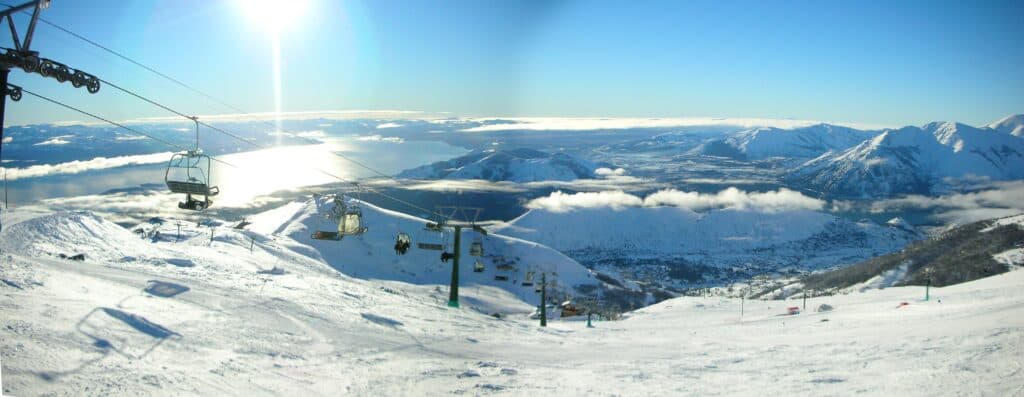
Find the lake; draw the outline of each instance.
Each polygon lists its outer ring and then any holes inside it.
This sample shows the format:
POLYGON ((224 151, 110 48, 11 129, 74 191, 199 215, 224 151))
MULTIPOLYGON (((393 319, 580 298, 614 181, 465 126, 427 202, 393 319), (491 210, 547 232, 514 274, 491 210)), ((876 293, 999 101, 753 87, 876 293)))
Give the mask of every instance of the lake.
MULTIPOLYGON (((351 180, 378 175, 334 154, 338 153, 356 160, 388 175, 410 168, 463 155, 468 150, 436 141, 385 141, 362 140, 357 137, 327 137, 321 144, 277 147, 269 149, 223 155, 217 158, 235 167, 213 162, 210 184, 219 186, 221 193, 215 200, 218 207, 244 206, 254 198, 277 191, 338 182, 336 178, 325 174, 319 169, 346 180, 351 180)), ((22 205, 45 199, 97 194, 112 190, 131 188, 149 184, 164 184, 165 163, 94 170, 75 174, 52 175, 14 180, 7 183, 8 199, 11 205, 22 205)))

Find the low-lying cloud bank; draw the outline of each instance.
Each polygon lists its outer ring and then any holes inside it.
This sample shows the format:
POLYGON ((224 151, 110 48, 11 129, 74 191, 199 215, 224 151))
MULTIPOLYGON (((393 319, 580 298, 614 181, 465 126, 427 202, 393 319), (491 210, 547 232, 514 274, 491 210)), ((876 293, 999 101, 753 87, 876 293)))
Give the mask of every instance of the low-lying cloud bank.
MULTIPOLYGON (((935 197, 916 195, 876 201, 871 203, 870 211, 877 213, 910 210, 927 210, 934 211, 936 218, 947 223, 961 224, 999 217, 1012 215, 1024 212, 1024 181, 996 182, 990 189, 971 193, 958 193, 935 197)), ((833 202, 834 209, 842 210, 847 206, 847 202, 833 202)))
POLYGON ((399 143, 403 143, 404 139, 400 137, 396 137, 377 135, 372 135, 358 136, 354 139, 358 141, 371 142, 382 142, 399 143))
POLYGON ((542 209, 554 212, 567 212, 579 209, 596 208, 607 208, 618 210, 629 207, 649 207, 670 206, 686 208, 696 211, 725 208, 766 212, 775 212, 793 210, 821 210, 825 205, 824 201, 804 195, 798 192, 783 188, 776 191, 760 192, 747 192, 731 187, 714 194, 709 194, 694 192, 685 192, 673 189, 660 190, 643 198, 623 191, 584 192, 569 194, 559 191, 553 193, 546 197, 537 198, 527 203, 527 207, 533 209, 542 209))
POLYGON ((172 156, 173 152, 158 153, 107 158, 99 157, 90 160, 76 161, 46 165, 35 165, 23 168, 0 168, 7 173, 7 180, 14 180, 64 174, 74 174, 94 170, 113 168, 130 165, 156 164, 166 162, 172 156))

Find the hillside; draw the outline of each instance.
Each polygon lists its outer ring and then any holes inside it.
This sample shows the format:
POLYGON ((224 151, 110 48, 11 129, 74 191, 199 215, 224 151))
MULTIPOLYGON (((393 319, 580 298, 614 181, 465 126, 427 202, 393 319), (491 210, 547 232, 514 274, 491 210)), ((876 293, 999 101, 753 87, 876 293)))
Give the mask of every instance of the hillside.
MULTIPOLYGON (((312 250, 309 255, 352 277, 375 280, 392 280, 417 284, 448 285, 451 275, 451 263, 440 262, 440 251, 418 249, 417 243, 446 244, 450 253, 453 249, 453 235, 423 230, 426 220, 391 211, 352 199, 348 200, 349 205, 358 204, 362 212, 363 224, 368 230, 360 235, 346 237, 339 241, 312 240, 311 235, 315 230, 337 230, 336 222, 327 220, 324 215, 332 209, 331 196, 320 197, 319 209, 314 201, 297 202, 250 219, 251 229, 265 232, 271 236, 287 238, 312 250), (411 235, 412 246, 405 255, 397 255, 393 249, 396 237, 399 232, 411 235)), ((521 285, 527 272, 550 272, 558 274, 557 282, 569 289, 579 285, 595 286, 600 283, 582 266, 559 252, 540 244, 492 233, 484 238, 471 230, 464 230, 462 238, 462 259, 459 274, 463 283, 501 288, 525 300, 536 300, 533 287, 521 285), (475 238, 480 238, 485 254, 478 258, 469 255, 469 247, 475 238), (485 265, 483 272, 474 272, 473 266, 476 259, 485 265), (508 280, 495 280, 498 275, 503 276, 508 280)))
POLYGON ((396 176, 400 178, 419 179, 479 179, 491 181, 529 182, 550 180, 567 181, 583 178, 593 178, 596 165, 590 162, 565 153, 549 153, 525 148, 521 149, 478 151, 446 161, 439 162, 403 171, 396 176))
POLYGON ((824 291, 839 290, 863 284, 877 286, 924 285, 930 277, 933 286, 953 285, 999 274, 1024 265, 1024 214, 1013 217, 977 222, 954 228, 937 237, 915 243, 898 252, 874 258, 851 266, 809 276, 802 282, 806 288, 824 291), (885 283, 875 283, 885 278, 885 283))
MULTIPOLYGON (((30 213, 5 210, 0 245, 4 261, 0 265, 0 351, 5 395, 307 395, 544 393, 554 388, 571 395, 599 391, 616 394, 844 394, 854 389, 869 394, 958 394, 984 390, 1007 396, 1024 386, 1012 373, 1024 332, 1024 272, 1014 272, 932 291, 932 302, 920 302, 920 287, 888 288, 859 294, 808 299, 808 308, 828 304, 833 310, 782 316, 789 303, 716 298, 676 298, 634 312, 617 322, 598 322, 590 329, 581 321, 553 320, 545 330, 525 317, 531 307, 500 289, 484 286, 463 289, 464 309, 445 307, 445 292, 432 286, 356 279, 339 273, 310 255, 309 246, 283 237, 215 225, 212 243, 208 227, 183 222, 180 241, 174 220, 165 221, 160 236, 140 236, 88 213, 30 213), (85 261, 59 260, 57 253, 86 253, 85 261), (948 375, 971 369, 970 383, 948 375), (511 314, 501 319, 484 314, 494 310, 511 314)), ((305 202, 255 220, 273 229, 268 220, 295 213, 305 202)))

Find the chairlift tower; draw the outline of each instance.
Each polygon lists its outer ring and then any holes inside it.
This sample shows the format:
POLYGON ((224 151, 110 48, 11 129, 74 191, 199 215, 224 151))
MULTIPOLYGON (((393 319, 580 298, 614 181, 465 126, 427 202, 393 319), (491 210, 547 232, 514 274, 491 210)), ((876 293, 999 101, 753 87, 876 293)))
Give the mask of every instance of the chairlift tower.
POLYGON ((7 48, 0 56, 0 110, 0 158, 2 158, 2 146, 3 138, 6 100, 8 96, 15 101, 19 101, 23 95, 20 87, 8 84, 9 72, 14 68, 19 68, 28 73, 37 73, 45 77, 52 78, 62 83, 70 81, 75 88, 85 87, 89 93, 97 93, 100 88, 100 82, 98 78, 81 70, 73 69, 62 63, 49 59, 40 57, 38 52, 31 50, 31 43, 40 12, 50 6, 50 0, 33 0, 14 6, 0 12, 0 24, 6 19, 9 27, 14 48, 7 48), (19 36, 14 20, 14 14, 21 12, 29 13, 31 9, 29 24, 24 35, 19 36))
POLYGON ((452 267, 448 306, 458 308, 459 304, 459 263, 461 255, 461 232, 464 227, 468 227, 486 237, 487 231, 476 223, 483 209, 475 207, 449 206, 440 206, 436 208, 441 216, 440 221, 435 225, 428 224, 428 228, 434 228, 438 229, 451 228, 454 234, 453 248, 452 267))

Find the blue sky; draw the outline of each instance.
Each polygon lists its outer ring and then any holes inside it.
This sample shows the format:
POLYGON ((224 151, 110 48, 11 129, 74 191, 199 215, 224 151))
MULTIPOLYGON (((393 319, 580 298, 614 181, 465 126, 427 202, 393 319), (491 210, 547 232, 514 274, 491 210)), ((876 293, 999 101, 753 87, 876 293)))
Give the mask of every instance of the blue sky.
MULTIPOLYGON (((309 0, 301 19, 280 30, 283 111, 381 109, 449 112, 459 116, 743 117, 790 118, 901 125, 948 119, 980 125, 1012 113, 1024 113, 1024 23, 1024 2, 864 1, 618 1, 359 1, 309 0)), ((244 11, 245 1, 54 0, 43 17, 133 57, 250 112, 274 111, 273 52, 267 26, 244 11)), ((32 46, 42 54, 141 92, 190 114, 231 113, 226 109, 42 24, 32 46)), ((15 69, 11 82, 116 119, 163 116, 167 113, 108 88, 94 95, 15 69)), ((85 119, 30 97, 8 106, 7 125, 85 119)))

